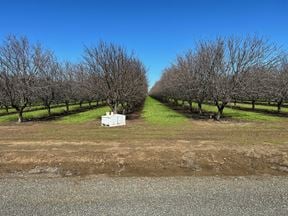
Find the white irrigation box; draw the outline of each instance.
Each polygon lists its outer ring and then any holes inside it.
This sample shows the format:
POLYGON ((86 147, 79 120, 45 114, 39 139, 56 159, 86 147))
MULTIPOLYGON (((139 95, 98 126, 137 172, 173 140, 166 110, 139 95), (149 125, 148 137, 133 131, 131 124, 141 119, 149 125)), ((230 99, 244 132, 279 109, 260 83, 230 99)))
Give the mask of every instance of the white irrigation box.
POLYGON ((125 115, 117 114, 113 114, 113 112, 107 112, 105 116, 102 116, 101 121, 101 125, 104 126, 112 127, 117 126, 122 126, 126 125, 126 117, 125 115))

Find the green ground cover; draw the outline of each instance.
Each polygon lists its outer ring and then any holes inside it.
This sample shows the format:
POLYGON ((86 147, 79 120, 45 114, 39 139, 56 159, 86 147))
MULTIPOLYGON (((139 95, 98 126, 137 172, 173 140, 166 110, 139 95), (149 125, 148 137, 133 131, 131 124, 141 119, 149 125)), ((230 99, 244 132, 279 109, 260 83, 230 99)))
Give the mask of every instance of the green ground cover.
POLYGON ((107 106, 103 106, 105 107, 101 107, 94 109, 86 111, 71 115, 63 117, 56 122, 62 123, 66 123, 68 124, 75 123, 83 123, 97 119, 98 119, 108 111, 111 109, 107 106))
POLYGON ((145 101, 144 108, 142 114, 142 115, 147 122, 152 124, 165 125, 170 125, 182 123, 187 121, 187 118, 183 115, 171 109, 165 105, 158 101, 150 97, 147 97, 145 101))
MULTIPOLYGON (((39 110, 27 112, 24 112, 23 115, 24 119, 34 119, 48 117, 48 113, 46 109, 43 109, 39 110)), ((18 117, 18 114, 16 113, 14 114, 12 114, 0 116, 0 123, 3 122, 10 122, 17 121, 18 117)), ((60 106, 62 107, 57 107, 51 108, 51 114, 60 114, 65 112, 66 111, 66 107, 64 106, 60 106)), ((77 104, 73 105, 71 105, 69 106, 69 110, 72 111, 80 109, 79 105, 77 104)), ((81 106, 83 107, 87 107, 89 106, 88 103, 85 103, 81 106)))

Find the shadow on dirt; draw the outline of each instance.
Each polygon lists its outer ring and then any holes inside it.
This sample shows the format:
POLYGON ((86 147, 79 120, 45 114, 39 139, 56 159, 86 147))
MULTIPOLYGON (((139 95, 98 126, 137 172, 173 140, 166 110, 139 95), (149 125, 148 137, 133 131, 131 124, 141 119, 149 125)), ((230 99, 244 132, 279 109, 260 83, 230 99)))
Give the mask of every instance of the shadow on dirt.
POLYGON ((126 119, 129 120, 137 120, 141 118, 141 114, 144 107, 144 103, 143 103, 139 106, 133 111, 125 114, 126 115, 126 119))

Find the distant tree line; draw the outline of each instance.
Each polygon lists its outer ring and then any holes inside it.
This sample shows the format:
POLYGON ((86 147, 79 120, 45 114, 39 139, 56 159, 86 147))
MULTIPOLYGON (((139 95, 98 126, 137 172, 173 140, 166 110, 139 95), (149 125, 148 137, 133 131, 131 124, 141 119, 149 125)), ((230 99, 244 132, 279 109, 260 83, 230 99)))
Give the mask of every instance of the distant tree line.
POLYGON ((229 37, 231 38, 219 38, 213 41, 202 41, 198 42, 193 51, 189 50, 183 55, 178 56, 175 63, 165 69, 160 80, 154 85, 150 91, 150 95, 161 100, 172 101, 176 103, 180 101, 187 103, 192 111, 192 103, 197 103, 199 113, 202 114, 202 103, 212 103, 216 106, 218 111, 215 117, 218 121, 221 117, 224 109, 230 102, 245 101, 250 101, 254 110, 256 101, 260 100, 277 102, 279 112, 285 100, 288 100, 288 64, 286 56, 278 46, 262 38, 255 36, 248 36, 244 38, 229 37))
POLYGON ((31 44, 26 37, 18 37, 11 35, 6 38, 0 45, 0 106, 7 109, 10 107, 14 108, 18 114, 18 121, 22 122, 24 109, 32 104, 41 104, 46 108, 49 115, 51 114, 51 106, 54 104, 64 103, 68 112, 70 103, 79 102, 80 106, 83 102, 87 102, 91 105, 92 100, 97 102, 104 101, 109 105, 114 112, 128 113, 133 111, 142 104, 147 94, 147 87, 146 69, 139 59, 133 55, 128 53, 123 47, 113 44, 102 42, 95 46, 85 48, 83 61, 76 64, 69 62, 59 62, 52 51, 45 49, 39 44, 31 44))

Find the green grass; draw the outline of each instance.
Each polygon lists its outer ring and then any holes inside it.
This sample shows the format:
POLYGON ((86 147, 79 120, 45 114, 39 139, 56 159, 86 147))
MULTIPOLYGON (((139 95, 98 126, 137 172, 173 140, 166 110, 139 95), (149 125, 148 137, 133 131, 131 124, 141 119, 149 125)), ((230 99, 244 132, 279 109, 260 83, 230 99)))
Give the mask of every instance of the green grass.
MULTIPOLYGON (((257 109, 265 110, 270 111, 277 111, 277 107, 276 105, 274 106, 255 104, 255 109, 257 112, 257 109)), ((237 108, 237 106, 241 108, 247 108, 252 109, 252 104, 241 103, 237 103, 236 106, 237 108)), ((281 107, 281 112, 288 112, 288 108, 286 107, 281 107)), ((235 105, 232 103, 228 105, 233 106, 235 105)))
POLYGON ((110 110, 111 109, 107 106, 103 106, 105 107, 102 107, 87 111, 71 115, 63 117, 56 122, 63 123, 69 123, 67 124, 76 123, 84 123, 90 121, 94 121, 92 120, 99 119, 103 114, 104 116, 106 112, 110 110))
MULTIPOLYGON (((6 109, 2 109, 1 107, 0 112, 0 114, 6 114, 6 112, 7 114, 6 109)), ((17 111, 13 108, 9 108, 8 110, 9 114, 10 112, 14 112, 17 111)))
MULTIPOLYGON (((244 111, 225 107, 223 113, 225 117, 228 117, 233 118, 238 120, 255 121, 279 121, 283 119, 283 118, 266 114, 259 113, 250 111, 244 111)), ((203 110, 210 112, 217 112, 217 110, 216 106, 212 105, 204 104, 203 106, 203 110)), ((196 105, 194 102, 195 107, 196 109, 196 105)))
POLYGON ((186 117, 169 108, 160 102, 150 97, 147 97, 145 101, 144 108, 142 114, 142 115, 147 122, 152 124, 165 125, 172 125, 182 123, 187 121, 186 117))
MULTIPOLYGON (((32 111, 43 110, 41 109, 45 110, 46 108, 42 105, 32 105, 34 106, 29 106, 24 109, 24 113, 27 112, 32 111)), ((6 109, 0 109, 0 115, 3 114, 11 114, 16 113, 16 112, 15 108, 10 107, 9 110, 8 108, 9 113, 6 112, 6 109)), ((65 106, 65 104, 53 104, 52 106, 51 104, 51 109, 53 108, 65 106)))
MULTIPOLYGON (((48 117, 48 113, 46 109, 41 109, 43 110, 39 110, 28 112, 24 112, 23 115, 24 119, 32 119, 48 117)), ((15 114, 11 114, 2 116, 0 116, 0 123, 7 122, 16 122, 18 118, 18 114, 16 112, 15 114)), ((66 107, 64 106, 60 107, 51 108, 51 114, 60 114, 65 112, 66 111, 66 107)), ((75 105, 70 105, 69 107, 70 111, 76 110, 79 109, 79 105, 77 104, 75 105)), ((88 103, 86 103, 81 106, 83 107, 87 107, 88 105, 88 103)))
MULTIPOLYGON (((143 111, 142 115, 146 121, 153 124, 164 125, 170 125, 179 124, 187 121, 187 118, 183 115, 171 109, 165 105, 158 101, 150 97, 147 97, 143 111)), ((224 116, 239 120, 254 121, 279 121, 285 119, 285 118, 280 117, 267 114, 250 111, 244 111, 226 107, 224 110, 224 116)), ((98 118, 102 115, 109 110, 108 106, 95 109, 63 117, 56 122, 63 123, 82 123, 93 120, 98 118)), ((48 116, 47 109, 42 109, 40 110, 32 111, 23 113, 24 119, 30 119, 43 118, 48 116)), ((0 122, 16 122, 18 118, 18 114, 18 113, 0 116, 0 122)), ((65 105, 64 106, 51 108, 51 114, 60 114, 65 112, 66 108, 65 105)), ((203 110, 210 112, 217 112, 217 108, 213 105, 203 104, 203 110)), ((256 105, 256 109, 276 110, 277 108, 272 106, 264 105, 256 105)), ((251 108, 250 104, 239 103, 236 105, 245 108, 251 108)), ((70 109, 71 111, 79 109, 79 104, 70 105, 70 109)), ((282 108, 282 112, 288 112, 288 108, 284 107, 286 108, 282 108)), ((40 106, 34 106, 28 109, 42 108, 40 106)), ((89 103, 85 103, 81 106, 87 107, 89 103)), ((196 102, 192 107, 197 108, 196 102)), ((5 110, 0 110, 0 113, 5 110)))

